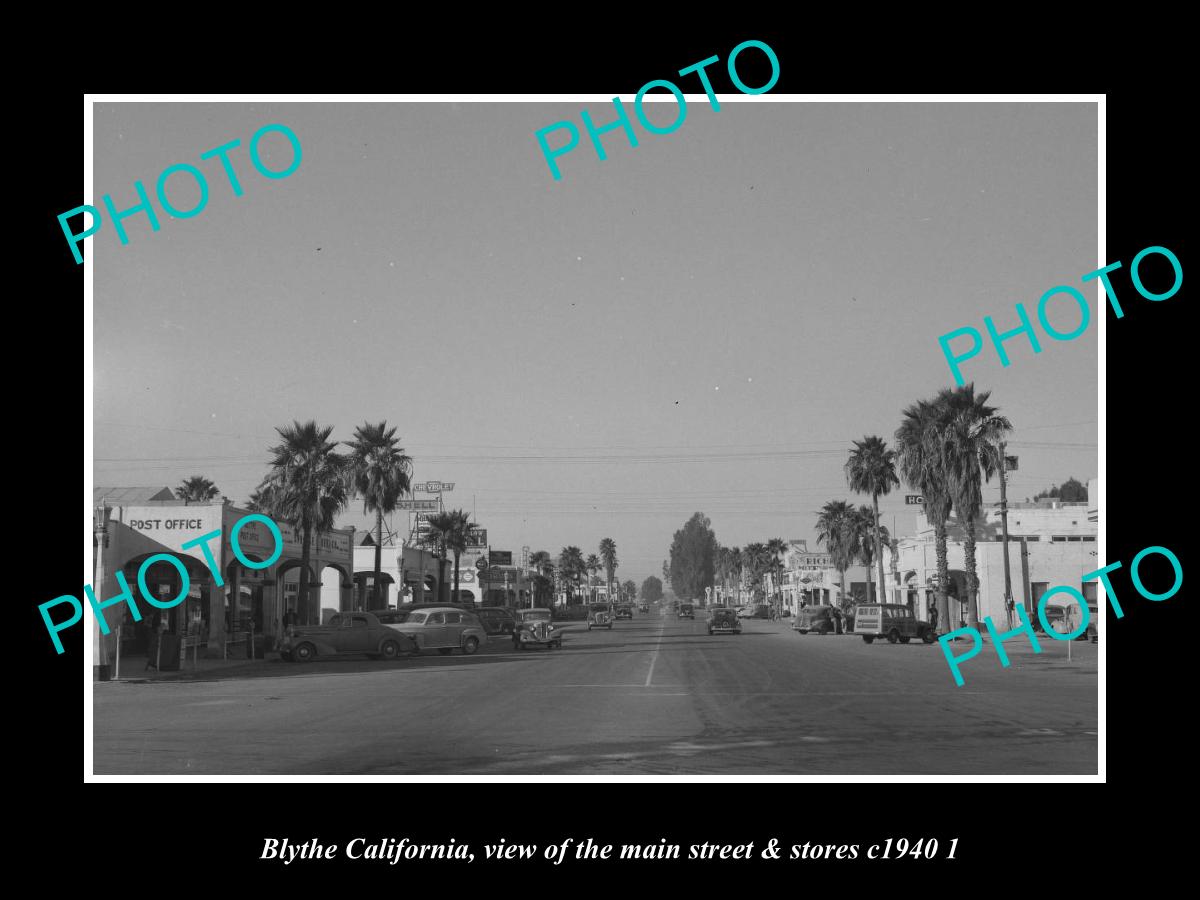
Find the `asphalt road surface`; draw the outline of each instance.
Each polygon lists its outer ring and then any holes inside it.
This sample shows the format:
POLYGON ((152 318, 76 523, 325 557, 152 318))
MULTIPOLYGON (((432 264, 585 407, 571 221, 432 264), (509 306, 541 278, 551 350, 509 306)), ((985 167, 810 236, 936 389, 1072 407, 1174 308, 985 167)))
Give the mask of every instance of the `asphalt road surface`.
POLYGON ((743 634, 708 636, 702 612, 695 621, 640 615, 607 631, 570 623, 562 649, 514 651, 510 640, 494 638, 474 656, 432 654, 389 662, 344 657, 303 664, 269 662, 196 679, 94 684, 94 761, 96 774, 479 774, 676 775, 699 774, 1095 774, 1097 770, 1097 644, 1074 642, 1069 664, 1064 642, 1042 641, 1045 652, 1034 656, 1023 636, 1007 644, 1014 664, 1003 670, 990 645, 963 667, 965 686, 956 688, 939 645, 866 643, 854 636, 798 635, 784 622, 746 621, 743 634))

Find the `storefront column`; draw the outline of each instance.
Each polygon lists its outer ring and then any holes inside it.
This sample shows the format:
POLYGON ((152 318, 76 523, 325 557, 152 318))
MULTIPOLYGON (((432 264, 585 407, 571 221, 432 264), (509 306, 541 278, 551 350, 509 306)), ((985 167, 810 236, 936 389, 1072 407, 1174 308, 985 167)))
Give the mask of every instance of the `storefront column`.
POLYGON ((215 579, 210 579, 208 587, 208 608, 209 630, 206 650, 205 654, 206 658, 221 658, 226 631, 225 626, 225 588, 217 585, 215 579))

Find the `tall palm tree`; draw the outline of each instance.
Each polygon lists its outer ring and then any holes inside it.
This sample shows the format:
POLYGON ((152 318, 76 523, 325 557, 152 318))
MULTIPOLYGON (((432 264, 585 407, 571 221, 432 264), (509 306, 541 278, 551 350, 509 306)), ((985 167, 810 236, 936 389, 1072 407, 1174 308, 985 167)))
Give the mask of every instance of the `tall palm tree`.
MULTIPOLYGON (((851 546, 850 552, 851 557, 864 565, 867 579, 866 599, 869 603, 876 594, 872 589, 872 568, 875 562, 876 519, 872 507, 863 504, 856 508, 852 508, 847 521, 848 540, 851 546)), ((886 602, 886 600, 878 600, 877 602, 886 602)))
POLYGON ((976 522, 982 509, 982 483, 998 473, 1002 464, 1002 443, 1012 430, 1011 421, 998 414, 998 408, 988 405, 989 391, 976 394, 972 383, 960 387, 943 389, 934 401, 939 413, 943 465, 954 506, 965 532, 964 551, 966 573, 968 626, 978 628, 978 581, 976 565, 976 522))
MULTIPOLYGON (((351 449, 350 461, 354 476, 354 486, 364 505, 364 513, 371 511, 376 513, 376 531, 373 588, 368 608, 374 609, 383 607, 381 588, 383 516, 395 511, 401 498, 411 490, 410 478, 412 469, 412 460, 398 444, 395 427, 389 429, 385 420, 376 425, 365 423, 357 427, 353 441, 346 442, 351 449)), ((400 585, 399 590, 403 593, 404 586, 400 585)))
POLYGON ((739 607, 741 604, 741 595, 742 579, 744 564, 744 558, 742 549, 736 546, 730 548, 729 553, 729 561, 730 573, 734 580, 736 587, 736 602, 739 607))
POLYGON ((571 544, 560 551, 558 567, 564 582, 568 587, 574 585, 577 593, 580 580, 586 575, 587 565, 581 549, 577 546, 571 544))
POLYGON ((219 490, 213 482, 204 476, 196 475, 185 479, 181 483, 175 490, 176 499, 185 500, 185 504, 192 502, 205 502, 213 499, 220 494, 219 490))
POLYGON ((444 559, 447 552, 453 553, 454 562, 453 591, 453 602, 460 602, 460 564, 461 554, 466 550, 471 530, 470 515, 459 509, 439 513, 429 517, 428 522, 430 539, 441 544, 444 559))
POLYGON ((757 602, 757 590, 763 589, 765 599, 765 591, 763 584, 763 575, 767 560, 767 549, 766 544, 759 542, 753 542, 746 545, 742 552, 745 567, 747 571, 754 602, 757 602))
POLYGON ((891 578, 890 584, 894 589, 899 586, 899 574, 898 561, 899 539, 891 534, 889 530, 886 526, 881 525, 879 529, 882 543, 889 551, 889 562, 891 578))
POLYGON ((618 563, 616 551, 616 543, 610 538, 603 538, 599 545, 600 557, 606 571, 607 582, 609 595, 611 598, 613 591, 613 582, 618 563))
POLYGON ((772 538, 766 544, 768 566, 772 574, 776 597, 774 604, 777 616, 782 614, 782 575, 785 569, 785 563, 782 556, 787 552, 788 546, 785 540, 780 538, 772 538))
POLYGON ((590 599, 595 600, 596 596, 593 589, 596 575, 601 570, 602 566, 600 559, 596 554, 589 554, 586 559, 585 565, 589 576, 588 580, 589 594, 590 599))
POLYGON ((856 492, 870 495, 872 499, 874 550, 878 578, 880 603, 887 602, 884 587, 881 535, 879 529, 879 497, 887 494, 900 483, 895 470, 895 451, 889 448, 881 437, 871 435, 856 441, 844 468, 849 487, 856 492))
POLYGON ((272 517, 290 522, 300 531, 302 543, 298 599, 300 624, 313 624, 319 621, 319 596, 315 601, 309 595, 311 549, 313 533, 332 529, 337 514, 343 510, 349 501, 351 486, 347 457, 336 452, 337 443, 329 440, 334 426, 319 426, 311 420, 303 424, 295 420, 291 425, 276 427, 281 443, 269 449, 271 470, 256 491, 259 501, 272 517))
POLYGON ((950 623, 947 589, 949 579, 946 523, 951 510, 952 498, 944 468, 938 421, 938 410, 932 402, 920 400, 903 410, 901 424, 895 433, 897 452, 897 466, 904 481, 922 495, 925 516, 934 529, 938 581, 935 588, 938 616, 937 633, 946 634, 950 623))
POLYGON ((847 597, 845 589, 845 573, 852 563, 853 555, 853 542, 849 526, 852 513, 852 506, 843 500, 832 500, 825 503, 817 518, 817 542, 823 544, 829 553, 834 566, 839 572, 840 581, 838 606, 847 607, 847 597))

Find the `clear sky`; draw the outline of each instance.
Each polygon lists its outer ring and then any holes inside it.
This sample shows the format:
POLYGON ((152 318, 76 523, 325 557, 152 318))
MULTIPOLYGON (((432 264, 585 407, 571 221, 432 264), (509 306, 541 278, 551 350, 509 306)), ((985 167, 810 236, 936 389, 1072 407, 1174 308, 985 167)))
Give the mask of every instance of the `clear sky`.
MULTIPOLYGON (((617 131, 603 137, 609 159, 599 162, 587 139, 559 161, 564 178, 553 181, 532 133, 578 114, 584 103, 264 104, 96 104, 94 202, 111 192, 118 210, 135 204, 134 179, 153 191, 158 174, 172 163, 189 162, 208 174, 211 198, 202 214, 151 230, 143 215, 126 220, 130 243, 122 248, 109 222, 87 245, 95 260, 95 483, 173 485, 200 473, 241 502, 261 479, 276 425, 314 418, 345 440, 362 421, 387 419, 415 460, 415 479, 455 481, 451 504, 473 510, 497 549, 581 547, 591 553, 606 535, 617 541, 621 579, 658 574, 674 532, 697 509, 709 515, 722 544, 813 536, 814 511, 829 498, 851 499, 842 470, 850 440, 871 433, 891 439, 904 406, 953 383, 936 337, 991 314, 1003 328, 1016 326, 1016 301, 1034 313, 1040 294, 1109 262, 1096 259, 1096 112, 1093 104, 872 104, 724 103, 716 113, 700 95, 679 131, 658 137, 639 129, 636 149, 617 131), (282 181, 259 177, 246 155, 250 136, 268 122, 292 127, 304 146, 301 168, 282 181), (217 162, 198 155, 237 137, 243 144, 230 155, 246 193, 234 198, 217 162)), ((1097 338, 1095 289, 1087 289, 1094 322, 1076 341, 1008 342, 1012 365, 1004 370, 990 348, 963 368, 1016 425, 1011 451, 1021 456, 1010 494, 1019 500, 1054 482, 1097 475, 1097 338)), ((908 534, 914 521, 902 490, 881 501, 884 523, 908 534)), ((291 160, 287 142, 276 133, 262 142, 264 162, 279 170, 291 160)), ((186 210, 198 196, 185 174, 168 182, 171 202, 186 210)), ((1079 321, 1066 302, 1050 315, 1063 331, 1079 321)), ((595 122, 609 122, 612 108, 590 103, 595 122)), ((368 524, 356 503, 340 524, 368 524)))

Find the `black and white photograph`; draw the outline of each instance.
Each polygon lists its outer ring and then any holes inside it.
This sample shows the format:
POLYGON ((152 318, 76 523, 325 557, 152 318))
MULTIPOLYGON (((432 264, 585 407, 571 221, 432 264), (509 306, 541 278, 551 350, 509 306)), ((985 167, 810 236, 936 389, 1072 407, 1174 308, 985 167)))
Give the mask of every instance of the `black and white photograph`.
MULTIPOLYGON (((805 98, 722 85, 710 96, 693 73, 634 99, 225 97, 176 101, 104 94, 93 99, 89 208, 63 220, 63 254, 84 256, 91 301, 91 599, 81 596, 88 671, 90 777, 564 778, 930 780, 1040 776, 1100 782, 1104 631, 1115 618, 1104 591, 1100 335, 1109 303, 1103 249, 1101 97, 805 98)), ((1163 247, 1111 273, 1122 304, 1147 296, 1171 291, 1173 256, 1163 247)), ((46 610, 47 640, 66 637, 70 603, 46 610)))

